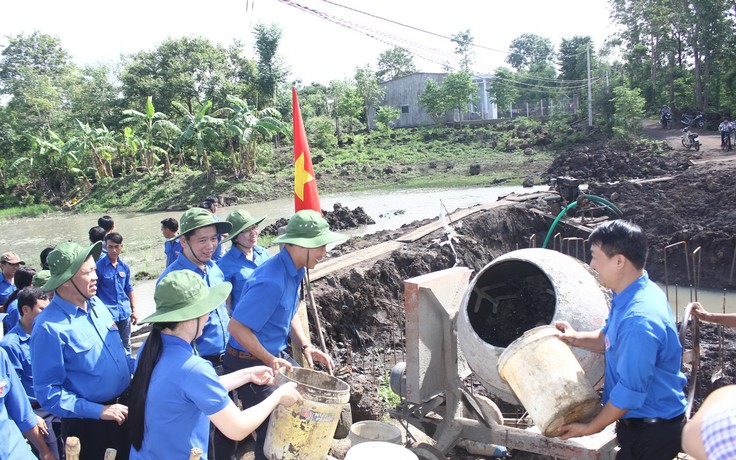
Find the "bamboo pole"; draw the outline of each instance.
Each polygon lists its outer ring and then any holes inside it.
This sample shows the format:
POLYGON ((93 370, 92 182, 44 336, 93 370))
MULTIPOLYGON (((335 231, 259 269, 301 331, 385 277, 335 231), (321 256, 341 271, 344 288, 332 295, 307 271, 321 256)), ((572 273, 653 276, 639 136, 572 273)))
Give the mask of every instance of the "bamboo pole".
POLYGON ((116 460, 117 454, 117 453, 116 449, 111 448, 107 448, 104 455, 104 460, 116 460))
POLYGON ((68 436, 65 443, 66 459, 69 460, 79 460, 79 456, 81 451, 81 447, 80 442, 78 438, 73 436, 68 436))

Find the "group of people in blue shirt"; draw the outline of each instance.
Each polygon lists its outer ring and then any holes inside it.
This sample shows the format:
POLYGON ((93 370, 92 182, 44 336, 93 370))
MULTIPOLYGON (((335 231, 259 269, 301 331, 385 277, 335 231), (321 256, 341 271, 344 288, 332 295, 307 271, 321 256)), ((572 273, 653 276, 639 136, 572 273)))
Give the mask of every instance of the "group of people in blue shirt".
MULTIPOLYGON (((81 459, 102 459, 107 448, 116 448, 118 458, 187 458, 193 447, 203 450, 203 458, 234 458, 237 442, 255 430, 258 445, 256 458, 262 458, 268 417, 277 404, 290 405, 302 399, 294 385, 273 386, 274 372, 297 364, 285 353, 288 342, 301 349, 310 364, 318 360, 332 368, 331 357, 312 346, 296 315, 304 269, 312 268, 326 256, 326 245, 340 239, 318 212, 301 210, 291 218, 284 234, 273 242, 284 244, 277 256, 269 258, 266 250, 257 245, 259 219, 241 210, 232 212, 225 221, 218 221, 210 211, 194 207, 183 214, 176 236, 182 248, 158 279, 154 296, 157 312, 139 322, 152 324, 151 332, 136 360, 131 355, 119 319, 123 295, 131 309, 127 325, 136 320, 132 287, 120 256, 123 238, 113 231, 105 235, 106 255, 101 240, 86 248, 73 242, 61 243, 48 254, 48 269, 34 276, 35 296, 28 300, 24 289, 19 296, 23 348, 20 368, 14 367, 4 350, 0 354, 0 458, 35 458, 22 436, 29 440, 40 458, 57 458, 64 452, 43 437, 48 425, 33 410, 40 409, 56 420, 58 437, 75 436, 81 440, 81 459), (211 259, 222 235, 224 243, 233 242, 230 249, 216 264, 211 259), (113 279, 112 300, 103 301, 105 279, 113 279), (234 389, 239 391, 243 412, 233 403, 234 389)), ((20 261, 8 255, 6 262, 21 265, 20 261)))

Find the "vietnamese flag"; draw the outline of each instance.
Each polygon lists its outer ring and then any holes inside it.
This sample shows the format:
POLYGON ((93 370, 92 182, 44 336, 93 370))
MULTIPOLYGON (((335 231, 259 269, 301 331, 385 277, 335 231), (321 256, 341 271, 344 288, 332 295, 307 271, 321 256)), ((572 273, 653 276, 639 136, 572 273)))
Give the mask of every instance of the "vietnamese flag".
POLYGON ((306 209, 310 209, 322 214, 317 187, 307 140, 306 133, 300 111, 296 89, 292 86, 293 104, 293 123, 294 145, 294 163, 295 167, 294 184, 294 190, 295 212, 306 209))

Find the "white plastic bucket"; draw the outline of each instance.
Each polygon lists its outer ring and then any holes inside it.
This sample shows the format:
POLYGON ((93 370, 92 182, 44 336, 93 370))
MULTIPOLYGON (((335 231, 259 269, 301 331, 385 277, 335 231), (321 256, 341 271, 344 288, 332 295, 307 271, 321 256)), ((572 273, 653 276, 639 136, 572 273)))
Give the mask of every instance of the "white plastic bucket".
POLYGON ((507 381, 544 436, 552 437, 559 436, 561 426, 572 422, 589 421, 600 411, 601 405, 597 394, 586 377, 584 371, 568 346, 557 337, 558 331, 552 326, 541 326, 528 331, 509 345, 499 358, 498 366, 499 374, 507 381))
POLYGON ((394 460, 418 460, 418 456, 403 446, 386 442, 375 441, 371 441, 358 444, 350 448, 346 455, 345 460, 374 460, 380 458, 394 460))
POLYGON ((386 442, 394 444, 401 444, 402 438, 401 430, 395 426, 388 423, 377 421, 368 420, 355 423, 350 427, 348 437, 352 445, 356 445, 360 443, 375 441, 386 442))

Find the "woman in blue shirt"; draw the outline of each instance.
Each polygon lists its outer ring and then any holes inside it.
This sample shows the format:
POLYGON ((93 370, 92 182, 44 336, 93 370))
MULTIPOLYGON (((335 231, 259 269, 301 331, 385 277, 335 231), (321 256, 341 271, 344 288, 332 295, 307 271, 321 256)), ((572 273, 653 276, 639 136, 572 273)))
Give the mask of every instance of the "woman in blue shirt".
POLYGON ((272 370, 265 366, 247 369, 218 377, 211 363, 197 355, 194 341, 201 334, 209 313, 224 301, 231 291, 231 284, 226 282, 209 288, 198 275, 186 269, 169 273, 157 286, 155 293, 156 312, 141 322, 154 324, 151 333, 139 355, 136 371, 130 389, 129 424, 132 447, 129 459, 188 458, 193 447, 203 450, 203 459, 207 458, 210 421, 229 438, 236 440, 243 439, 262 423, 279 403, 289 406, 302 399, 293 384, 282 385, 270 398, 258 405, 241 412, 228 397, 228 392, 247 383, 273 384, 272 370))

